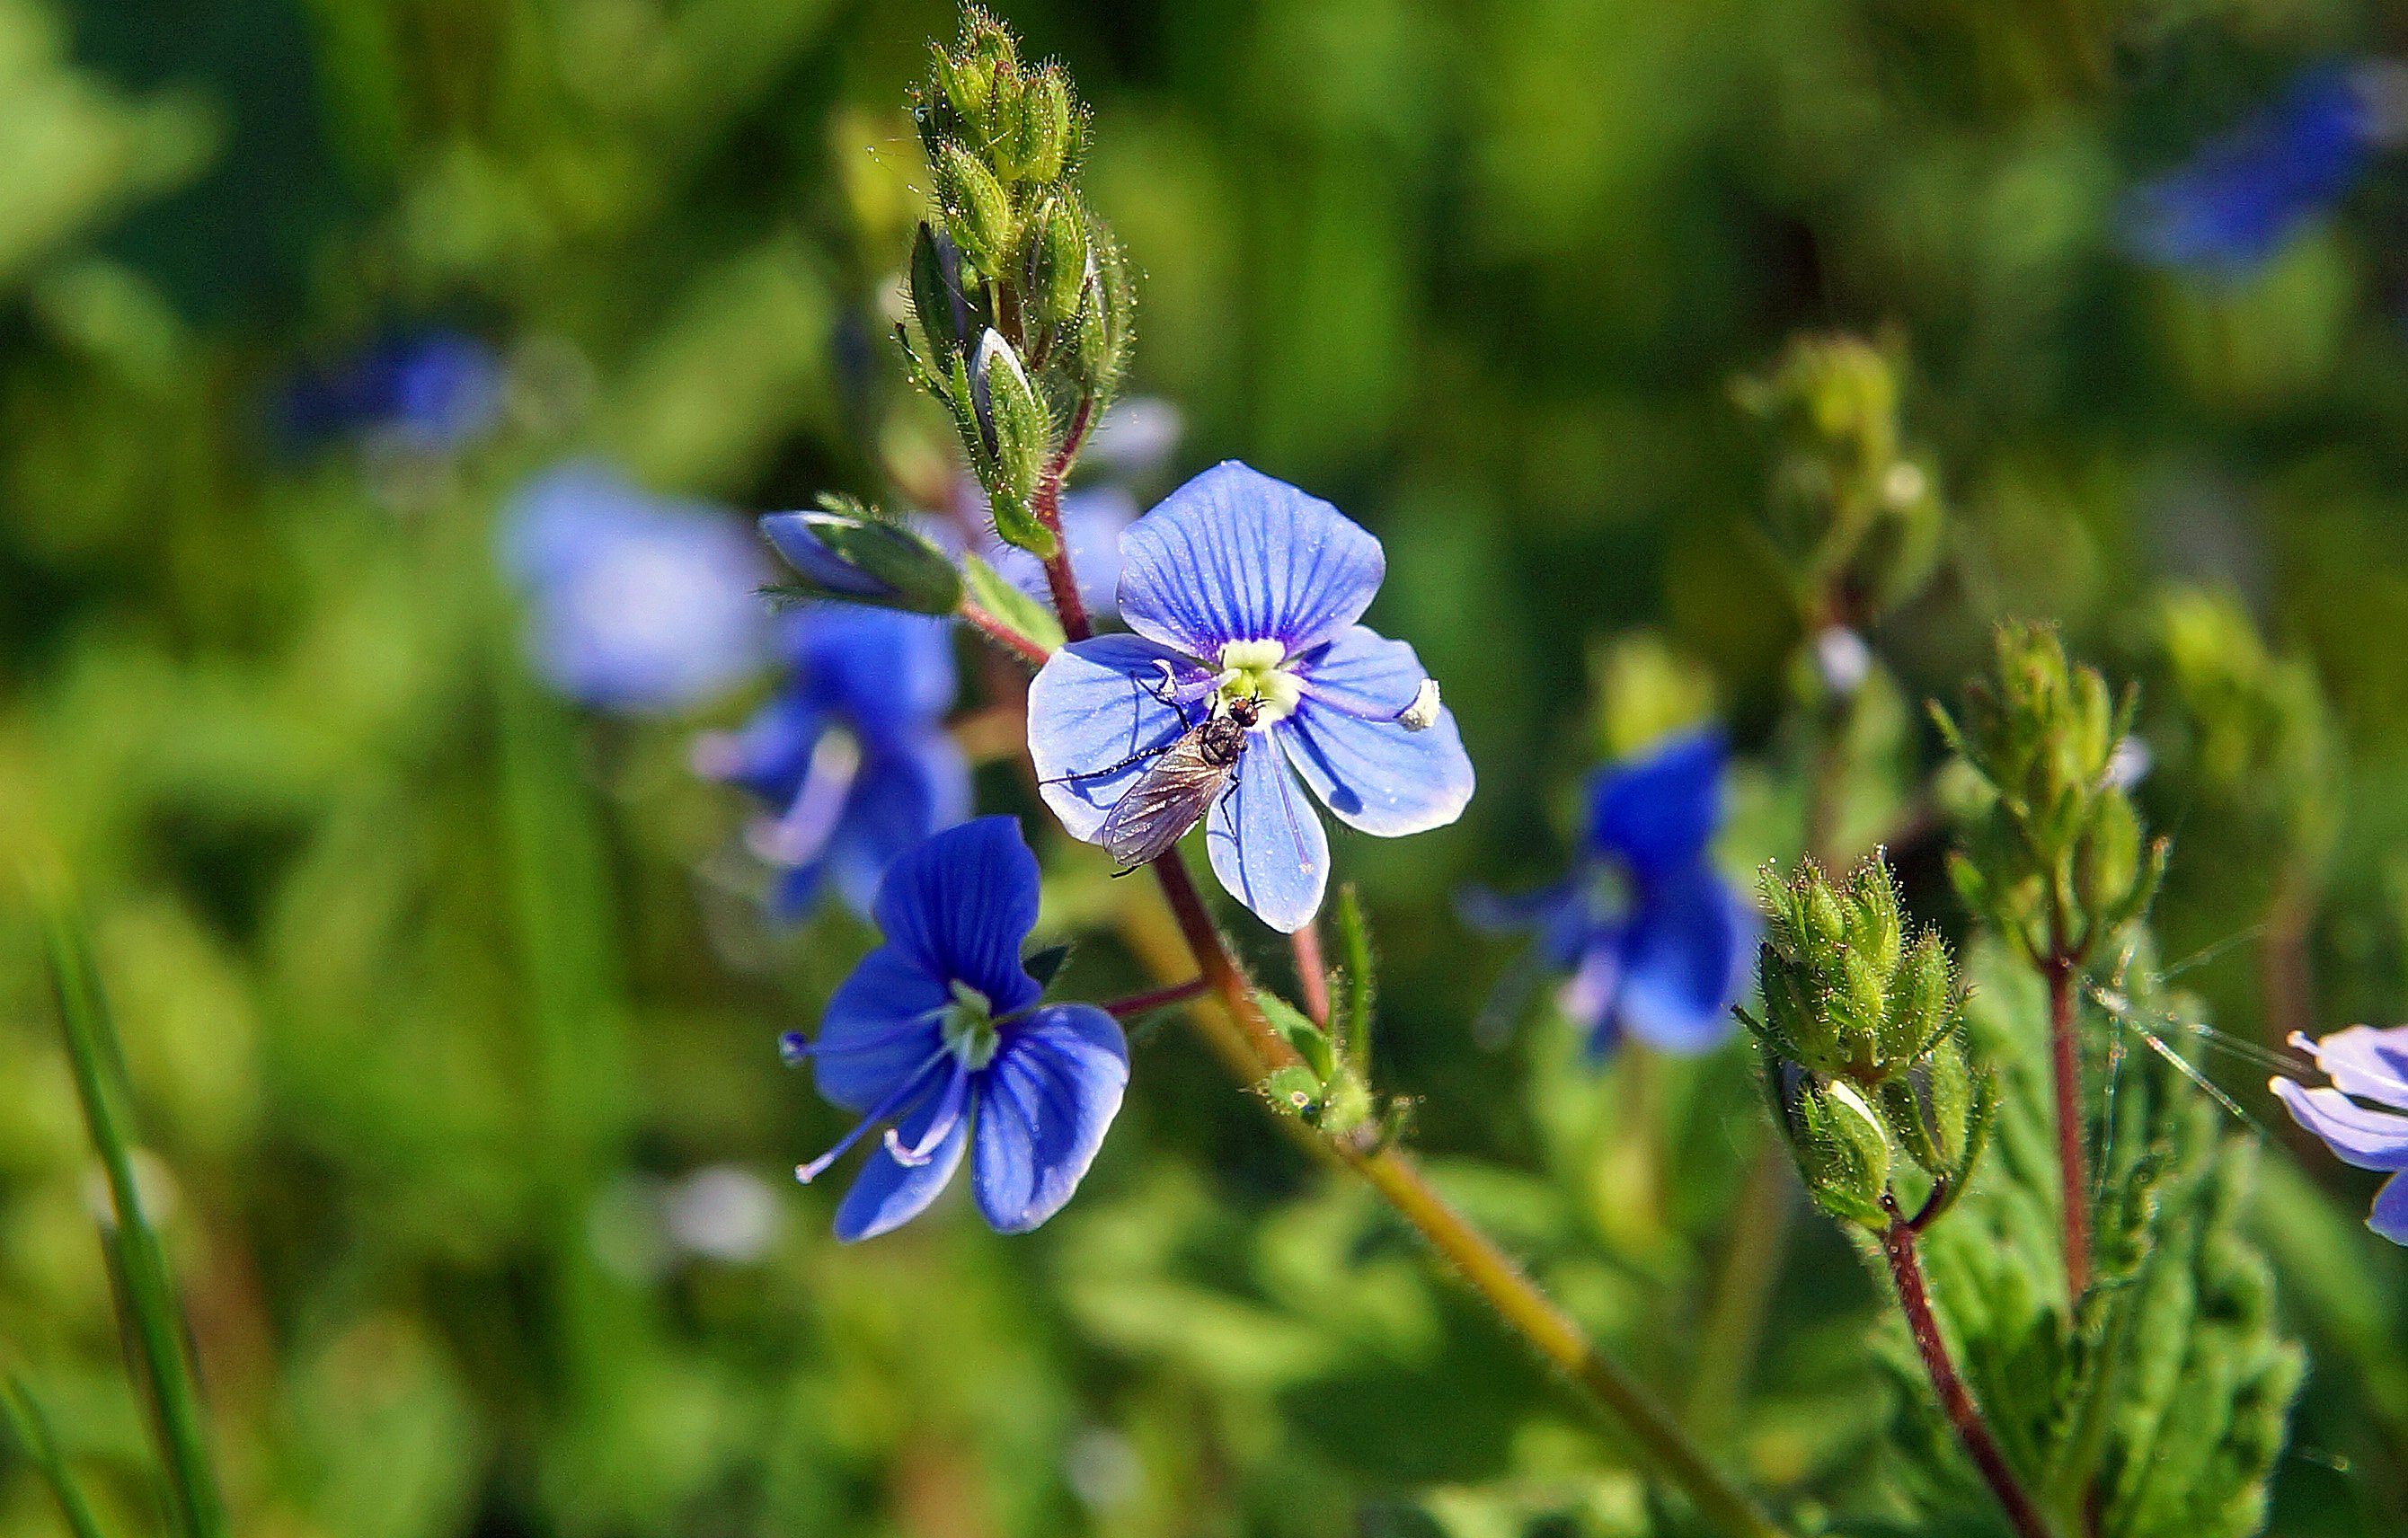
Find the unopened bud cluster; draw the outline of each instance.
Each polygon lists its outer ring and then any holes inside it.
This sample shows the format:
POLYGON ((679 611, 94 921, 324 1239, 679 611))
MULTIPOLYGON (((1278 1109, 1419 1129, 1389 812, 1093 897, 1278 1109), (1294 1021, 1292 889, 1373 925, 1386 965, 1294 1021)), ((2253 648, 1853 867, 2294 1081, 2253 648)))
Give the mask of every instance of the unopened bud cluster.
POLYGON ((1801 603, 1813 627, 1864 625, 1914 596, 1928 581, 1938 557, 1942 513, 1932 475, 1900 443, 1897 370, 1883 351, 1854 336, 1820 335, 1795 339, 1772 369, 1734 387, 1739 404, 1770 424, 1779 438, 1774 476, 1773 533, 1800 589, 1801 603))
POLYGON ((1995 675, 1970 685, 1961 717, 1934 707, 1934 716, 1957 757, 1972 771, 1973 792, 1958 812, 1966 829, 1961 851, 1952 859, 1951 873, 1969 906, 2042 961, 2069 966, 2089 953, 2097 941, 2146 910, 2165 869, 2165 841, 2147 841, 2127 790, 2118 749, 2129 735, 2136 697, 2129 690, 2117 701, 2097 670, 2071 663, 2053 626, 2010 622, 1995 634, 1995 675))
POLYGON ((1944 943, 1931 931, 1908 938, 1890 873, 1877 857, 1862 864, 1843 886, 1809 861, 1786 882, 1767 869, 1761 886, 1769 916, 1760 959, 1763 1018, 1742 1015, 1764 1052, 1766 1090, 1808 1189, 1819 1204, 1837 1218, 1880 1226, 1888 1222, 1891 1178, 1903 1161, 1922 1170, 1944 1201, 1961 1189, 1978 1155, 1990 1107, 1990 1082, 1975 1064, 1960 1020, 1965 997, 1944 943))
POLYGON ((1086 428, 1101 416, 1118 381, 1128 347, 1133 294, 1125 257, 1110 232, 1085 206, 1076 185, 1086 121, 1058 65, 1025 66, 1008 30, 973 7, 956 47, 938 50, 929 78, 915 97, 914 116, 932 178, 933 209, 916 232, 909 273, 910 319, 898 330, 915 379, 951 410, 1003 538, 1045 556, 1054 553, 1056 536, 1038 505, 1047 477, 1058 481, 1086 428))

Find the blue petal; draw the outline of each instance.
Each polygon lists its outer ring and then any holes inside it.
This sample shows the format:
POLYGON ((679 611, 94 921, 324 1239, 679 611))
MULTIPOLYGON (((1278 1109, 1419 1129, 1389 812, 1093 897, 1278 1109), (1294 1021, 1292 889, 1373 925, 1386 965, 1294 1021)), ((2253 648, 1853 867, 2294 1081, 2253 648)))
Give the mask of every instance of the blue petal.
POLYGON ((791 800, 802 782, 814 745, 827 722, 824 713, 789 690, 773 697, 734 732, 707 733, 696 740, 692 753, 695 771, 705 777, 741 788, 763 801, 780 805, 791 800))
POLYGON ((1277 640, 1297 655, 1334 638, 1367 609, 1385 573, 1380 542, 1326 503, 1231 460, 1205 472, 1176 491, 1131 528, 1122 541, 1124 563, 1119 608, 1123 620, 1140 635, 1212 661, 1229 641, 1277 640))
POLYGON ((824 854, 829 876, 848 906, 866 916, 871 912, 882 878, 894 862, 939 832, 962 822, 971 811, 971 781, 968 764, 949 732, 930 727, 910 741, 867 761, 824 854))
POLYGON ((2408 1175, 2395 1175, 2377 1191, 2368 1221, 2369 1229, 2396 1245, 2408 1246, 2408 1175))
MULTIPOLYGON (((952 1131, 920 1165, 905 1166, 882 1146, 870 1153, 835 1216, 835 1235, 839 1241, 850 1243, 875 1237, 905 1223, 926 1209, 953 1176, 968 1143, 968 1118, 957 1118, 952 1131)), ((896 1124, 898 1136, 907 1145, 918 1143, 935 1118, 942 1097, 933 1093, 896 1124)))
POLYGON ((835 592, 879 599, 893 597, 896 590, 870 576, 829 548, 813 533, 809 515, 801 512, 782 512, 761 516, 756 524, 779 556, 810 582, 835 592))
POLYGON ((978 1082, 973 1188, 980 1209, 992 1228, 1006 1234, 1025 1232, 1045 1221, 1067 1202, 1088 1169, 1121 1103, 1129 1070, 1121 1029, 1102 1009, 1082 1004, 1043 1006, 1015 1027, 1006 1026, 1001 1047, 978 1082))
POLYGON ((809 1047, 817 1087, 825 1099, 865 1115, 920 1070, 943 1045, 939 1014, 953 1002, 947 979, 931 972, 918 959, 889 944, 871 950, 834 993, 824 1014, 820 1032, 809 1047))
POLYGON ((1601 770, 1592 776, 1589 792, 1590 837, 1594 851, 1619 859, 1641 874, 1686 866, 1699 860, 1722 819, 1723 777, 1728 746, 1723 733, 1715 727, 1672 739, 1646 756, 1601 770))
POLYGON ((2140 256, 2154 263, 2234 276, 2264 262, 2298 229, 2339 201, 2368 159, 2374 113, 2367 94, 2348 68, 2329 64, 2303 73, 2281 100, 2256 119, 2202 149, 2188 165, 2138 190, 2126 215, 2131 244, 2140 256))
POLYGON ((1014 817, 991 815, 936 834, 890 865, 875 902, 875 916, 888 945, 941 982, 962 981, 984 994, 996 1015, 1011 1013, 1034 1002, 1041 990, 1020 964, 1021 947, 1037 920, 1039 872, 1014 817))
POLYGON ((1622 948, 1623 974, 1615 1007, 1619 1025, 1631 1035, 1667 1051, 1687 1054, 1706 1051, 1727 1038, 1735 1027, 1731 1008, 1746 985, 1759 917, 1713 869, 1700 864, 1649 885, 1628 918, 1622 948))
POLYGON ((1028 745, 1042 798, 1074 837, 1091 842, 1111 809, 1146 769, 1152 753, 1178 738, 1187 728, 1180 712, 1157 695, 1161 663, 1170 666, 1180 684, 1198 684, 1207 676, 1186 657, 1133 636, 1113 635, 1079 642, 1056 650, 1033 680, 1028 692, 1028 745))
POLYGON ((788 617, 781 643, 799 675, 806 698, 841 715, 867 739, 874 741, 913 734, 952 707, 958 687, 950 621, 943 618, 832 604, 809 605, 788 617))
POLYGON ((1300 775, 1342 822, 1372 834, 1399 837, 1455 822, 1473 793, 1475 776, 1451 712, 1441 707, 1434 723, 1423 731, 1411 731, 1393 718, 1412 702, 1426 676, 1412 648, 1355 626, 1317 653, 1306 675, 1305 693, 1295 714, 1272 728, 1300 775))
POLYGON ((1207 844, 1212 868, 1226 890, 1274 929, 1292 933, 1312 919, 1321 904, 1327 876, 1328 854, 1326 833, 1311 804, 1300 791, 1282 752, 1263 733, 1250 733, 1231 788, 1216 801, 1207 817, 1207 844))
POLYGON ((2364 1026, 2355 1026, 2313 1041, 2297 1032, 2290 1036, 2291 1045, 2313 1054, 2319 1068, 2344 1094, 2385 1104, 2408 1113, 2408 1025, 2380 1030, 2364 1026))
POLYGON ((2296 1121, 2323 1141, 2338 1159, 2362 1169, 2394 1172, 2408 1170, 2408 1117, 2360 1107, 2336 1089, 2307 1089, 2291 1080, 2278 1077, 2270 1081, 2270 1088, 2283 1102, 2296 1121))
POLYGON ((1481 885, 1467 886, 1457 893, 1455 904, 1459 917, 1468 926, 1493 933, 1512 933, 1540 929, 1549 925, 1569 905, 1581 904, 1581 890, 1579 882, 1570 879, 1519 893, 1499 893, 1481 885))

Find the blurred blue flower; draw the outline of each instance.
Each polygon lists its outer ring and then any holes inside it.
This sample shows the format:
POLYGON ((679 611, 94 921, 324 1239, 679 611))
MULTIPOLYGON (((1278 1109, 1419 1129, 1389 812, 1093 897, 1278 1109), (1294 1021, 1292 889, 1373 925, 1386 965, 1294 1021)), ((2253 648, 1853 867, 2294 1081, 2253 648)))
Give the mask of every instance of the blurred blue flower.
POLYGON ((2408 1246, 2408 1025, 2381 1030, 2357 1025, 2315 1041, 2294 1032, 2290 1044, 2315 1057, 2317 1068, 2330 1079, 2329 1087, 2308 1088, 2286 1078, 2273 1077, 2269 1084, 2298 1123, 2325 1142, 2335 1156, 2353 1166, 2393 1175, 2377 1190, 2367 1226, 2393 1243, 2408 1246))
POLYGON ((895 862, 878 892, 875 916, 884 937, 833 995, 815 1041, 789 1033, 781 1044, 788 1061, 810 1061, 820 1093, 863 1118, 835 1146, 796 1172, 809 1183, 875 1127, 888 1128, 838 1207, 834 1232, 847 1243, 887 1232, 926 1209, 970 1151, 974 1198, 985 1220, 999 1232, 1023 1232, 1042 1223, 1068 1201, 1092 1161, 1122 1100, 1128 1074, 1125 1039, 1112 1017, 1092 1004, 1040 1003, 1041 988, 1019 959, 1039 907, 1039 868, 1012 817, 985 817, 939 833, 895 862))
POLYGON ((504 510, 499 532, 504 568, 529 602, 527 647, 536 670, 559 691, 588 705, 626 711, 672 711, 706 702, 755 675, 767 660, 767 615, 756 591, 768 575, 749 533, 710 507, 652 498, 598 462, 576 461, 552 468, 525 484, 504 510))
POLYGON ((771 901, 781 918, 802 915, 827 884, 857 913, 869 913, 882 877, 895 859, 969 815, 971 797, 969 767, 943 722, 957 686, 948 621, 916 614, 828 604, 796 610, 782 619, 781 646, 788 672, 775 695, 738 731, 707 735, 695 744, 695 765, 705 776, 740 786, 774 809, 752 830, 751 847, 780 875, 771 901))
POLYGON ((2383 126, 2362 69, 2329 63, 2303 72, 2278 101, 2258 117, 2204 147, 2188 164, 2137 190, 2128 211, 2128 239, 2139 255, 2155 263, 2235 277, 2263 263, 2300 229, 2339 202, 2367 163, 2383 126))
POLYGON ((1571 876, 1555 886, 1508 899, 1478 890, 1465 894, 1465 917, 1486 929, 1535 931, 1535 957, 1547 970, 1566 976, 1557 1000, 1566 1016, 1588 1032, 1592 1053, 1602 1058, 1627 1034, 1669 1052, 1701 1053, 1724 1041, 1733 1030, 1732 1009, 1747 982, 1760 917, 1712 864, 1710 843, 1722 819, 1727 742, 1717 728, 1675 736, 1645 756, 1597 771, 1589 784, 1584 845, 1571 876))
POLYGON ((1120 616, 1136 634, 1095 637, 1056 650, 1029 689, 1029 744, 1043 798, 1075 837, 1091 841, 1161 752, 1211 713, 1251 701, 1257 712, 1226 787, 1204 814, 1211 863, 1222 885, 1270 926, 1293 933, 1318 911, 1327 877, 1327 837, 1297 776, 1346 824, 1383 837, 1417 833, 1455 821, 1473 792, 1473 768, 1413 649, 1355 623, 1381 585, 1385 563, 1379 541, 1327 504, 1231 461, 1189 480, 1123 535, 1120 616))
POLYGON ((503 366, 491 348, 472 335, 448 329, 386 336, 338 368, 304 374, 288 386, 282 404, 282 426, 295 443, 308 445, 363 433, 427 452, 465 449, 487 435, 499 420, 504 394, 503 366))

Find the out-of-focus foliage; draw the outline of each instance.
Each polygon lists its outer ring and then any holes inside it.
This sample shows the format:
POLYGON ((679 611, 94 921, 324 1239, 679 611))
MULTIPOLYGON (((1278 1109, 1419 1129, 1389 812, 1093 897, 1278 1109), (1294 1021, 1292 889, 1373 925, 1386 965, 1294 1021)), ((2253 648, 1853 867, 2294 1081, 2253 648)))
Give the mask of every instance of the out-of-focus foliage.
MULTIPOLYGON (((899 1234, 840 1249, 826 1234, 836 1193, 784 1179, 846 1123, 776 1063, 776 1034, 804 1023, 870 942, 836 908, 795 931, 754 904, 741 807, 688 771, 691 739, 742 719, 742 694, 687 719, 587 718, 540 691, 494 559, 509 496, 574 454, 613 463, 647 490, 747 509, 930 503, 948 424, 910 396, 890 335, 928 175, 901 104, 956 16, 935 0, 0 0, 0 1369, 23 1365, 104 1519, 137 1532, 156 1511, 89 1205, 89 1158, 17 868, 72 876, 116 1004, 231 1499, 247 1532, 434 1538, 434 1534, 1684 1531, 1565 1400, 1356 1189, 1331 1184, 1167 1020, 1133 1032, 1131 1096, 1077 1203, 1025 1239, 998 1240, 955 1201, 899 1234), (465 446, 363 431, 302 447, 278 431, 294 379, 442 327, 501 360, 492 429, 465 446)), ((1942 756, 1912 705, 1985 662, 1993 620, 2061 621, 2076 653, 2143 681, 2151 768, 2132 796, 2173 840, 2157 920, 2170 992, 2101 957, 2101 1061, 2126 1047, 2109 1178, 2149 1159, 2196 1216, 2138 1276, 2130 1367, 2169 1418, 2100 1431, 2108 1531, 2249 1531, 2247 1502, 2138 1451, 2191 1435, 2171 1319, 2219 1332, 2265 1397, 2294 1370, 2267 1310, 2305 1342, 2310 1387, 2272 1471, 2272 1530, 2300 1538, 2384 1538, 2408 1522, 2408 1271, 2359 1225, 2369 1182, 2278 1139, 2255 1154, 2260 1197, 2236 1210, 2252 1128, 2212 1107, 2126 1027, 2401 1019, 2408 959, 2408 164, 2386 163, 2258 270, 2209 278, 2137 264, 2118 232, 2131 189, 2278 93, 2301 61, 2398 46, 2374 8, 2339 0, 1041 0, 1002 7, 1034 57, 1061 56, 1093 106, 1082 196, 1125 243, 1142 298, 1128 385, 1187 413, 1181 472, 1235 455, 1330 498, 1383 540, 1388 581, 1371 619, 1436 675, 1482 774, 1463 821, 1408 843, 1336 846, 1380 936, 1380 1087, 1411 1101, 1435 1177, 1643 1375, 1678 1402, 1729 1336, 1714 1303, 1764 1102, 1743 1049, 1695 1061, 1627 1051, 1600 1072, 1542 1024, 1500 1052, 1472 1040, 1501 955, 1453 916, 1475 876, 1500 888, 1559 860, 1585 769, 1711 704, 1745 759, 1722 853, 1732 865, 1890 840, 1908 907, 1961 931, 1927 775, 1942 756), (1804 604, 1767 527, 1768 491, 1794 509, 1795 435, 1735 404, 1732 382, 1776 377, 1797 335, 1876 337, 1874 486, 1948 512, 1928 576, 1846 615, 1872 653, 1856 670, 1809 634, 1836 617, 1804 604), (2272 1257, 2267 1278, 2229 1241, 2244 1228, 2272 1257)), ((1714 1450, 1803 1526, 1980 1493, 1903 1489, 1891 1448, 1932 1431, 1912 1378, 1869 1362, 1873 1279, 1825 1225, 1798 1223, 1732 1391, 1700 1396, 1714 1450)), ((1041 941, 1110 919, 1070 962, 1079 997, 1161 981, 1168 921, 1134 888, 1040 835, 1042 816, 1009 762, 982 770, 982 805, 1019 805, 1048 852, 1041 941)), ((2046 1240, 1978 1177, 1933 1244, 1942 1309, 2031 1318, 2017 1247, 2046 1240)), ((0 1449, 0 1534, 62 1531, 13 1444, 0 1449)), ((2011 1404, 2027 1360, 1969 1364, 1977 1388, 2011 1404)), ((1991 1157, 2045 1160, 2035 1129, 2001 1125, 1991 1157)), ((2200 1059, 2251 1110, 2261 1068, 2200 1059)), ((1974 1031, 2029 980, 1976 988, 1974 1031)))

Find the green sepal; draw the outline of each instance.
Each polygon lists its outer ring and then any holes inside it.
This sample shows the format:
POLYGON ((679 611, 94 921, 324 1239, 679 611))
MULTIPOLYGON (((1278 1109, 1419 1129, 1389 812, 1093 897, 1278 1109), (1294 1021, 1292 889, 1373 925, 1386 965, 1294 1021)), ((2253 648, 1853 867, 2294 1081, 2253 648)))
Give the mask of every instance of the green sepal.
POLYGON ((856 500, 838 494, 823 494, 817 509, 795 515, 817 542, 844 563, 890 591, 883 595, 824 589, 805 577, 773 590, 782 594, 802 591, 837 600, 934 615, 953 613, 962 597, 962 576, 950 558, 932 542, 900 522, 881 516, 856 500))
POLYGON ((1024 968, 1042 990, 1050 988, 1071 956, 1073 947, 1070 944, 1065 943, 1042 948, 1025 960, 1024 968))
POLYGON ((1274 1070, 1258 1086, 1260 1092, 1277 1107, 1302 1119, 1310 1120, 1318 1113, 1322 1083, 1309 1069, 1299 1066, 1287 1066, 1274 1070))
POLYGON ((1327 1033, 1283 998, 1267 990, 1256 990, 1255 999, 1266 1018, 1304 1061, 1305 1067, 1314 1075, 1316 1090, 1328 1083, 1337 1066, 1333 1046, 1327 1033))
POLYGON ((1003 577, 976 554, 964 555, 962 572, 967 598, 1049 653, 1061 648, 1067 639, 1058 619, 1049 607, 1003 577))

